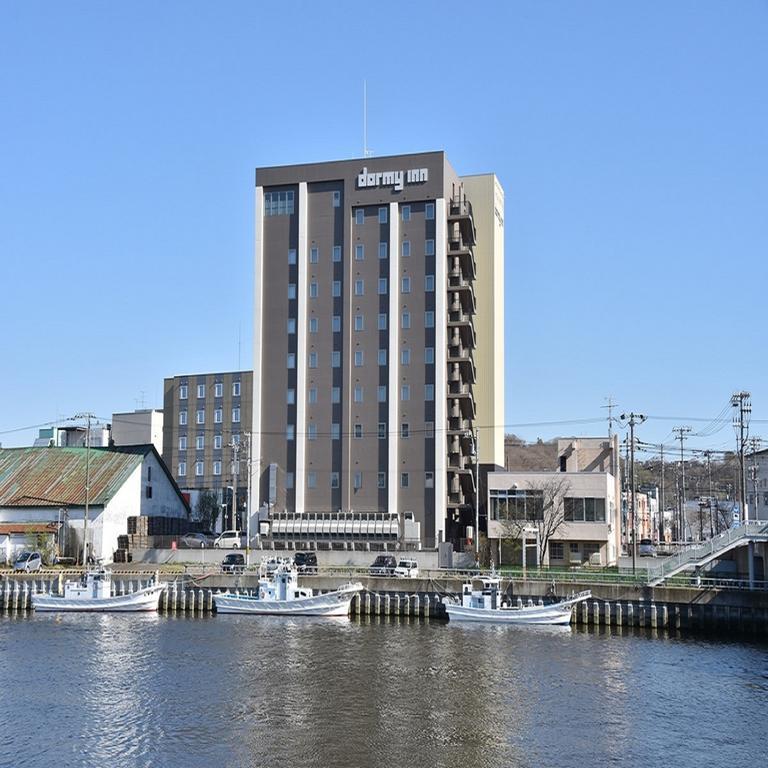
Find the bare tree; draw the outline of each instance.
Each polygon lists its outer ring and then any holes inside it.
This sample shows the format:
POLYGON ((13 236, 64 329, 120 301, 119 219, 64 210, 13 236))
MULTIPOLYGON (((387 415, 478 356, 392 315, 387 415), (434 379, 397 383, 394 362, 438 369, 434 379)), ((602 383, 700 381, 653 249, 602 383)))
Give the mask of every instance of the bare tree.
POLYGON ((207 530, 213 530, 220 511, 220 506, 217 494, 213 491, 206 490, 201 493, 198 499, 195 509, 194 519, 202 524, 202 527, 207 530))
POLYGON ((512 497, 499 508, 499 520, 502 526, 502 538, 509 541, 520 541, 525 529, 536 529, 538 533, 538 562, 543 563, 549 542, 565 522, 564 509, 564 499, 570 489, 569 480, 553 472, 553 478, 532 483, 524 489, 520 489, 516 497, 512 497))

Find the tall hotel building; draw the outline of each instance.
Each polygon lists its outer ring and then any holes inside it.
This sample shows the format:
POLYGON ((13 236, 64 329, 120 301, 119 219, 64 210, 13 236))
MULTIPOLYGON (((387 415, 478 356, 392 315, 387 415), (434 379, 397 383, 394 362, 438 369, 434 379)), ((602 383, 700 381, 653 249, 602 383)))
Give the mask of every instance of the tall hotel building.
POLYGON ((408 155, 256 169, 255 232, 255 310, 252 465, 259 506, 267 504, 275 513, 378 512, 416 519, 423 546, 464 538, 475 521, 477 475, 473 451, 477 435, 480 465, 504 466, 503 393, 503 191, 494 174, 458 177, 442 151, 408 155))

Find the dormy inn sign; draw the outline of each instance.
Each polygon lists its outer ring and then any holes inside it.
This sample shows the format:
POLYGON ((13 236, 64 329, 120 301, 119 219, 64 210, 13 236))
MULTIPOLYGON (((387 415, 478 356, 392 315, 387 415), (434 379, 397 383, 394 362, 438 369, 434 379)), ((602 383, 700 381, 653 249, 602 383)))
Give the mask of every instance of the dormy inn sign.
POLYGON ((392 187, 396 191, 400 191, 404 188, 404 184, 416 184, 423 183, 428 181, 428 168, 421 168, 395 171, 369 172, 365 166, 357 177, 357 189, 373 187, 392 187))

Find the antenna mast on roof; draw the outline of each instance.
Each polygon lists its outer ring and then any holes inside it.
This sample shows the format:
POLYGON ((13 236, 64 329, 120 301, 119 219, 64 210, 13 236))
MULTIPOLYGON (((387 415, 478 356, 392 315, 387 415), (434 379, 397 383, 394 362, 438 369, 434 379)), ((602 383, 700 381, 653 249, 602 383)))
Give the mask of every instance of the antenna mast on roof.
POLYGON ((367 141, 367 81, 364 79, 363 100, 363 157, 369 157, 373 155, 373 151, 369 149, 367 141))

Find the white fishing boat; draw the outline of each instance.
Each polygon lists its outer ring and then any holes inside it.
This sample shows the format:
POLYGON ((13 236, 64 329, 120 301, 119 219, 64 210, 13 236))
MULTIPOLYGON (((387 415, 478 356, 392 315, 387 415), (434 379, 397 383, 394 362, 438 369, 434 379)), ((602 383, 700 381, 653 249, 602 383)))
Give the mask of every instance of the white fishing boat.
POLYGON ((40 612, 146 612, 158 610, 159 598, 166 585, 156 583, 128 594, 118 595, 112 593, 111 572, 103 567, 97 567, 88 570, 80 580, 65 582, 63 596, 39 593, 33 594, 31 599, 33 610, 40 612))
POLYGON ((345 616, 349 615, 352 599, 364 588, 360 582, 349 583, 334 591, 315 594, 312 589, 299 587, 297 570, 291 561, 283 560, 275 565, 272 561, 269 572, 265 563, 261 568, 257 595, 250 595, 227 592, 213 595, 217 613, 229 613, 271 615, 325 616, 345 616))
POLYGON ((519 599, 513 604, 500 588, 500 578, 495 573, 485 577, 479 577, 474 580, 481 587, 473 590, 473 580, 463 583, 461 602, 445 601, 446 611, 450 621, 465 621, 510 624, 551 625, 568 625, 571 621, 573 606, 591 597, 591 592, 587 590, 556 602, 545 604, 541 600, 537 605, 530 600, 525 604, 519 599))

